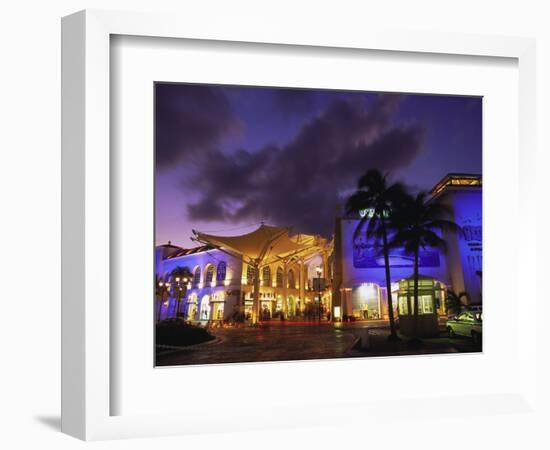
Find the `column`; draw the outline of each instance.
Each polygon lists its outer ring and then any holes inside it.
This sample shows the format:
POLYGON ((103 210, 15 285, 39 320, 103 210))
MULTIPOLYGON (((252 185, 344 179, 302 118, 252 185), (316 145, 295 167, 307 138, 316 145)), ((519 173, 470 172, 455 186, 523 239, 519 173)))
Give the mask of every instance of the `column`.
POLYGON ((305 286, 306 280, 305 265, 304 258, 300 258, 299 265, 300 271, 299 269, 300 282, 299 286, 300 306, 301 308, 300 313, 304 310, 305 300, 305 286))
POLYGON ((286 259, 283 266, 283 292, 282 307, 283 315, 286 320, 287 316, 287 312, 288 308, 287 301, 288 277, 287 271, 288 269, 288 265, 286 259))
POLYGON ((259 272, 259 268, 257 264, 254 267, 253 297, 252 316, 252 323, 257 323, 259 316, 259 293, 260 287, 259 272))

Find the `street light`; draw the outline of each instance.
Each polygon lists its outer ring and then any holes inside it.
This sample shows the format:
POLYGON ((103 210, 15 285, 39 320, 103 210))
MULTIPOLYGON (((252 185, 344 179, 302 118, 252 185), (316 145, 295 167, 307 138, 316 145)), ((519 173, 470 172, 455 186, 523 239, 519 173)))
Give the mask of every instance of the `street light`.
POLYGON ((318 307, 319 321, 319 325, 321 322, 321 281, 322 269, 320 266, 316 268, 316 272, 318 277, 318 299, 319 303, 318 307))

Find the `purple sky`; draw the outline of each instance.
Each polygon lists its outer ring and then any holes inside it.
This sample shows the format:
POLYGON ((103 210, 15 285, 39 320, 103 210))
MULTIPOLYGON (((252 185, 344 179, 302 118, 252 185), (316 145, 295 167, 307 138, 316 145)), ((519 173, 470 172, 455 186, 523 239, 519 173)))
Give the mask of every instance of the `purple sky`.
POLYGON ((331 235, 335 217, 348 194, 353 191, 358 177, 373 166, 408 184, 411 188, 428 190, 448 172, 481 173, 482 102, 480 98, 451 96, 386 94, 329 90, 291 89, 165 83, 156 85, 156 244, 168 242, 187 247, 196 245, 188 239, 193 229, 220 234, 241 234, 255 229, 261 221, 271 225, 291 226, 294 231, 331 235))

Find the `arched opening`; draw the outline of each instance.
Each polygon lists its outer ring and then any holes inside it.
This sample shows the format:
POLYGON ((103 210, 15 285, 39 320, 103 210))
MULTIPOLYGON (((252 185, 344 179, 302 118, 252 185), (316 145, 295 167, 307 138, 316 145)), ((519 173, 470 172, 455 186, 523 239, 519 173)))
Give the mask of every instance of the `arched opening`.
POLYGON ((214 266, 210 264, 206 266, 205 281, 205 287, 211 287, 214 277, 214 266))
POLYGON ((265 266, 262 270, 262 284, 264 287, 268 287, 271 286, 271 271, 269 266, 265 266))
POLYGON ((284 287, 283 286, 283 271, 282 267, 278 267, 277 269, 276 276, 276 286, 280 288, 284 287))
POLYGON ((210 300, 208 295, 206 295, 202 297, 200 307, 200 313, 199 320, 209 320, 210 318, 210 300))
POLYGON ((291 268, 288 273, 288 287, 292 289, 296 289, 295 276, 294 272, 291 268))
POLYGON ((256 274, 256 270, 254 266, 250 265, 248 265, 247 268, 247 284, 249 285, 253 285, 256 274))
POLYGON ((223 261, 218 264, 216 274, 216 280, 218 285, 222 285, 225 281, 226 275, 226 263, 223 261))
POLYGON ((198 287, 200 283, 201 274, 201 270, 200 267, 196 267, 193 273, 193 287, 198 287))

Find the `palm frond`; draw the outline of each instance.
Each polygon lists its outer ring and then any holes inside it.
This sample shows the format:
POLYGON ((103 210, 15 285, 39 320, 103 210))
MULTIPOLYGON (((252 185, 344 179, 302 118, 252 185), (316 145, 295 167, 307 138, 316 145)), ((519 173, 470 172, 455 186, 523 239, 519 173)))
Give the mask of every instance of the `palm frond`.
POLYGON ((446 253, 447 251, 447 245, 446 241, 433 231, 427 228, 424 232, 422 237, 424 242, 430 247, 435 249, 439 249, 446 253))

